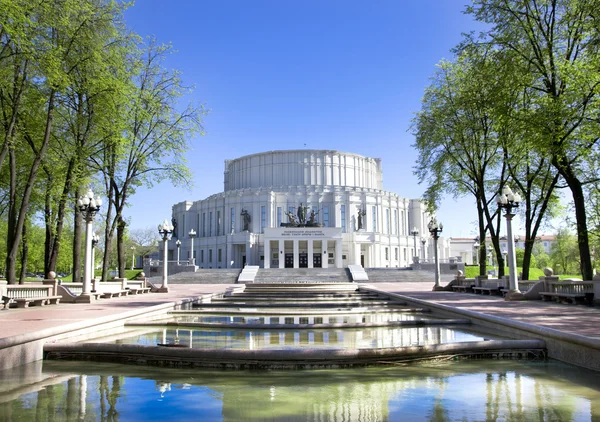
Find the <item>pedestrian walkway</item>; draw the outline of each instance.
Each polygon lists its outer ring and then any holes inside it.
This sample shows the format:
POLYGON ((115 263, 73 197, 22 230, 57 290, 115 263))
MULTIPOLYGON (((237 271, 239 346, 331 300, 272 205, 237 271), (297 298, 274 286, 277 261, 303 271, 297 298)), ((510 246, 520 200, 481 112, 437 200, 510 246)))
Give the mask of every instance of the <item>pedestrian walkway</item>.
MULTIPOLYGON (((532 332, 547 335, 546 342, 559 353, 569 356, 576 351, 580 355, 586 355, 582 359, 597 362, 590 368, 600 370, 600 307, 560 304, 538 301, 524 301, 508 302, 499 297, 441 291, 431 292, 432 283, 416 282, 398 283, 376 283, 360 285, 367 288, 402 295, 417 301, 423 301, 432 307, 451 307, 460 311, 495 318, 491 323, 507 323, 525 324, 537 330, 532 332)), ((133 316, 148 311, 172 308, 174 304, 181 303, 224 291, 229 287, 241 285, 213 284, 171 284, 169 293, 155 293, 100 300, 89 304, 63 304, 0 311, 0 357, 3 349, 16 345, 43 339, 53 335, 133 316)))

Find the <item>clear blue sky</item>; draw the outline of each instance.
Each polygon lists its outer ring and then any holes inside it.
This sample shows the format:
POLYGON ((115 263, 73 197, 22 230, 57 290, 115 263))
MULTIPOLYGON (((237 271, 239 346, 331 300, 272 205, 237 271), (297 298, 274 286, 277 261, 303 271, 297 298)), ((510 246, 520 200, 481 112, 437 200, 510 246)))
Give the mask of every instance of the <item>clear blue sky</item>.
MULTIPOLYGON (((194 186, 191 190, 177 189, 165 183, 156 186, 151 190, 140 188, 125 213, 131 220, 131 229, 153 227, 171 215, 171 205, 184 200, 199 200, 223 190, 224 160, 258 152, 280 149, 334 149, 382 159, 384 189, 409 198, 421 198, 425 187, 418 183, 413 171, 417 155, 412 147, 414 139, 410 132, 410 120, 419 109, 422 95, 440 59, 453 57, 450 51, 461 39, 461 33, 481 28, 470 16, 462 14, 468 0, 376 0, 369 2, 353 0, 211 0, 139 0, 125 14, 127 26, 142 36, 154 36, 160 42, 173 44, 177 52, 168 59, 167 66, 181 70, 185 84, 196 86, 188 100, 206 104, 211 111, 204 121, 206 135, 193 139, 188 161, 194 173, 194 186)), ((475 236, 476 214, 472 199, 457 201, 447 198, 437 214, 445 227, 444 236, 475 236)))

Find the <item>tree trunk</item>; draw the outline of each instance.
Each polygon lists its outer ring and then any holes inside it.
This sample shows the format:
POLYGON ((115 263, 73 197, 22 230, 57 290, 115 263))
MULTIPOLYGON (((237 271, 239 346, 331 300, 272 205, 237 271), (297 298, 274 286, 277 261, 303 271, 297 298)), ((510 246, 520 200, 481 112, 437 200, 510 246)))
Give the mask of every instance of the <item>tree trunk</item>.
POLYGON ((126 260, 124 248, 124 240, 126 228, 126 222, 120 216, 117 226, 117 245, 118 261, 118 265, 119 277, 124 278, 125 274, 126 260))
POLYGON ((75 282, 80 282, 82 278, 81 277, 81 261, 82 233, 83 217, 79 209, 75 199, 74 206, 74 224, 73 247, 73 263, 72 280, 75 282))
POLYGON ((17 255, 21 238, 21 233, 27 214, 29 207, 29 202, 37 176, 39 168, 44 157, 49 144, 54 114, 54 103, 56 94, 53 89, 49 95, 45 129, 42 144, 34 158, 22 195, 20 207, 17 219, 16 206, 13 210, 13 218, 16 218, 16 224, 13 228, 14 238, 7 248, 7 275, 9 284, 14 284, 16 280, 16 275, 15 268, 17 255))
POLYGON ((69 163, 63 187, 63 190, 58 205, 56 221, 55 220, 56 226, 53 236, 49 243, 50 243, 49 258, 46 264, 47 268, 46 274, 50 271, 56 271, 56 266, 60 249, 60 245, 66 212, 67 198, 68 200, 72 187, 72 177, 75 159, 71 159, 69 163))
POLYGON ((477 200, 477 205, 479 232, 478 262, 479 266, 479 275, 482 276, 487 275, 487 263, 485 246, 486 244, 486 230, 484 224, 484 211, 480 200, 477 200))
POLYGON ((21 260, 21 268, 19 282, 21 285, 25 284, 25 280, 27 271, 28 253, 27 225, 24 223, 22 231, 22 237, 21 260))
POLYGON ((7 231, 6 248, 7 252, 6 261, 6 276, 8 284, 16 284, 16 253, 12 250, 16 237, 15 231, 16 223, 16 210, 18 205, 16 202, 16 180, 17 176, 16 165, 16 160, 14 148, 11 146, 9 149, 9 169, 10 173, 9 190, 9 205, 7 219, 7 231))
POLYGON ((581 182, 575 174, 570 166, 564 166, 560 163, 567 161, 560 158, 555 155, 552 160, 554 165, 565 180, 571 191, 573 197, 573 201, 575 209, 576 225, 579 251, 580 257, 580 269, 583 280, 593 280, 593 268, 591 260, 591 255, 589 249, 589 239, 587 229, 587 218, 585 208, 585 199, 581 182))

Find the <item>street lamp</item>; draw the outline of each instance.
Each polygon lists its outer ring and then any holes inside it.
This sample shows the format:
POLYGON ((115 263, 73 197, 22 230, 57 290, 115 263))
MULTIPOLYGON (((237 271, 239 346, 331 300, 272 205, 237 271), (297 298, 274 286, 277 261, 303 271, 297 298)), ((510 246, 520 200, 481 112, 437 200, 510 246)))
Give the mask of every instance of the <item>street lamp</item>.
POLYGON ((92 256, 91 260, 92 266, 92 275, 91 279, 95 279, 95 249, 97 245, 99 242, 99 236, 95 233, 93 233, 91 244, 92 248, 92 256))
POLYGON ((426 238, 422 238, 421 240, 422 246, 422 255, 423 261, 426 261, 427 257, 426 256, 426 250, 425 245, 426 247, 427 240, 426 238))
POLYGON ((473 264, 476 265, 480 264, 479 263, 479 253, 480 243, 479 238, 478 236, 474 238, 475 242, 473 246, 474 254, 473 264))
POLYGON ((191 261, 192 265, 195 265, 194 250, 194 238, 195 238, 197 234, 195 230, 193 229, 192 228, 188 234, 191 240, 190 263, 191 261))
POLYGON ((514 238, 512 232, 512 219, 515 215, 514 211, 519 205, 521 198, 518 193, 513 193, 509 186, 505 186, 496 201, 498 205, 498 207, 504 209, 507 223, 508 250, 509 280, 509 291, 505 297, 506 300, 516 299, 522 297, 522 295, 518 288, 516 273, 516 257, 514 243, 514 238))
POLYGON ((174 243, 176 243, 177 251, 177 265, 181 264, 180 263, 180 252, 181 242, 179 239, 174 243))
POLYGON ((77 302, 90 303, 94 298, 91 294, 91 279, 93 263, 92 260, 92 244, 93 238, 92 225, 95 214, 99 211, 103 201, 99 198, 95 198, 91 189, 89 189, 87 193, 79 198, 77 202, 77 207, 84 217, 86 224, 85 252, 84 265, 84 277, 82 291, 81 295, 76 300, 77 302))
POLYGON ((135 246, 131 246, 132 255, 132 259, 131 270, 134 270, 135 258, 135 246))
POLYGON ((419 233, 418 229, 415 226, 411 232, 410 232, 413 237, 414 243, 414 249, 413 258, 413 262, 416 262, 416 257, 417 259, 418 253, 416 239, 419 233))
POLYGON ((169 291, 168 286, 168 263, 167 244, 170 237, 172 233, 174 228, 169 222, 166 218, 163 223, 158 225, 158 231, 163 240, 163 274, 162 281, 163 283, 161 287, 158 291, 161 292, 165 292, 165 293, 169 291))
POLYGON ((428 225, 428 229, 434 241, 434 251, 435 273, 435 282, 433 290, 437 290, 440 289, 440 270, 438 252, 438 246, 437 244, 440 233, 443 231, 443 224, 438 222, 435 216, 433 216, 430 221, 428 225))

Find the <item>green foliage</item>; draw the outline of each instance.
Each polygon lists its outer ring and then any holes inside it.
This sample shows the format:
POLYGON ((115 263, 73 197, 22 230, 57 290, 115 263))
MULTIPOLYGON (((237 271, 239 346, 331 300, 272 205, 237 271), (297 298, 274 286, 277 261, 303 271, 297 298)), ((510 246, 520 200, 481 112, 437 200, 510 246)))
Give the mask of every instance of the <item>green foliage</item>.
POLYGON ((555 242, 553 242, 551 247, 550 256, 554 271, 558 274, 562 274, 569 273, 569 274, 578 273, 579 265, 578 261, 579 257, 577 241, 577 237, 572 234, 566 229, 562 229, 557 233, 555 242))

